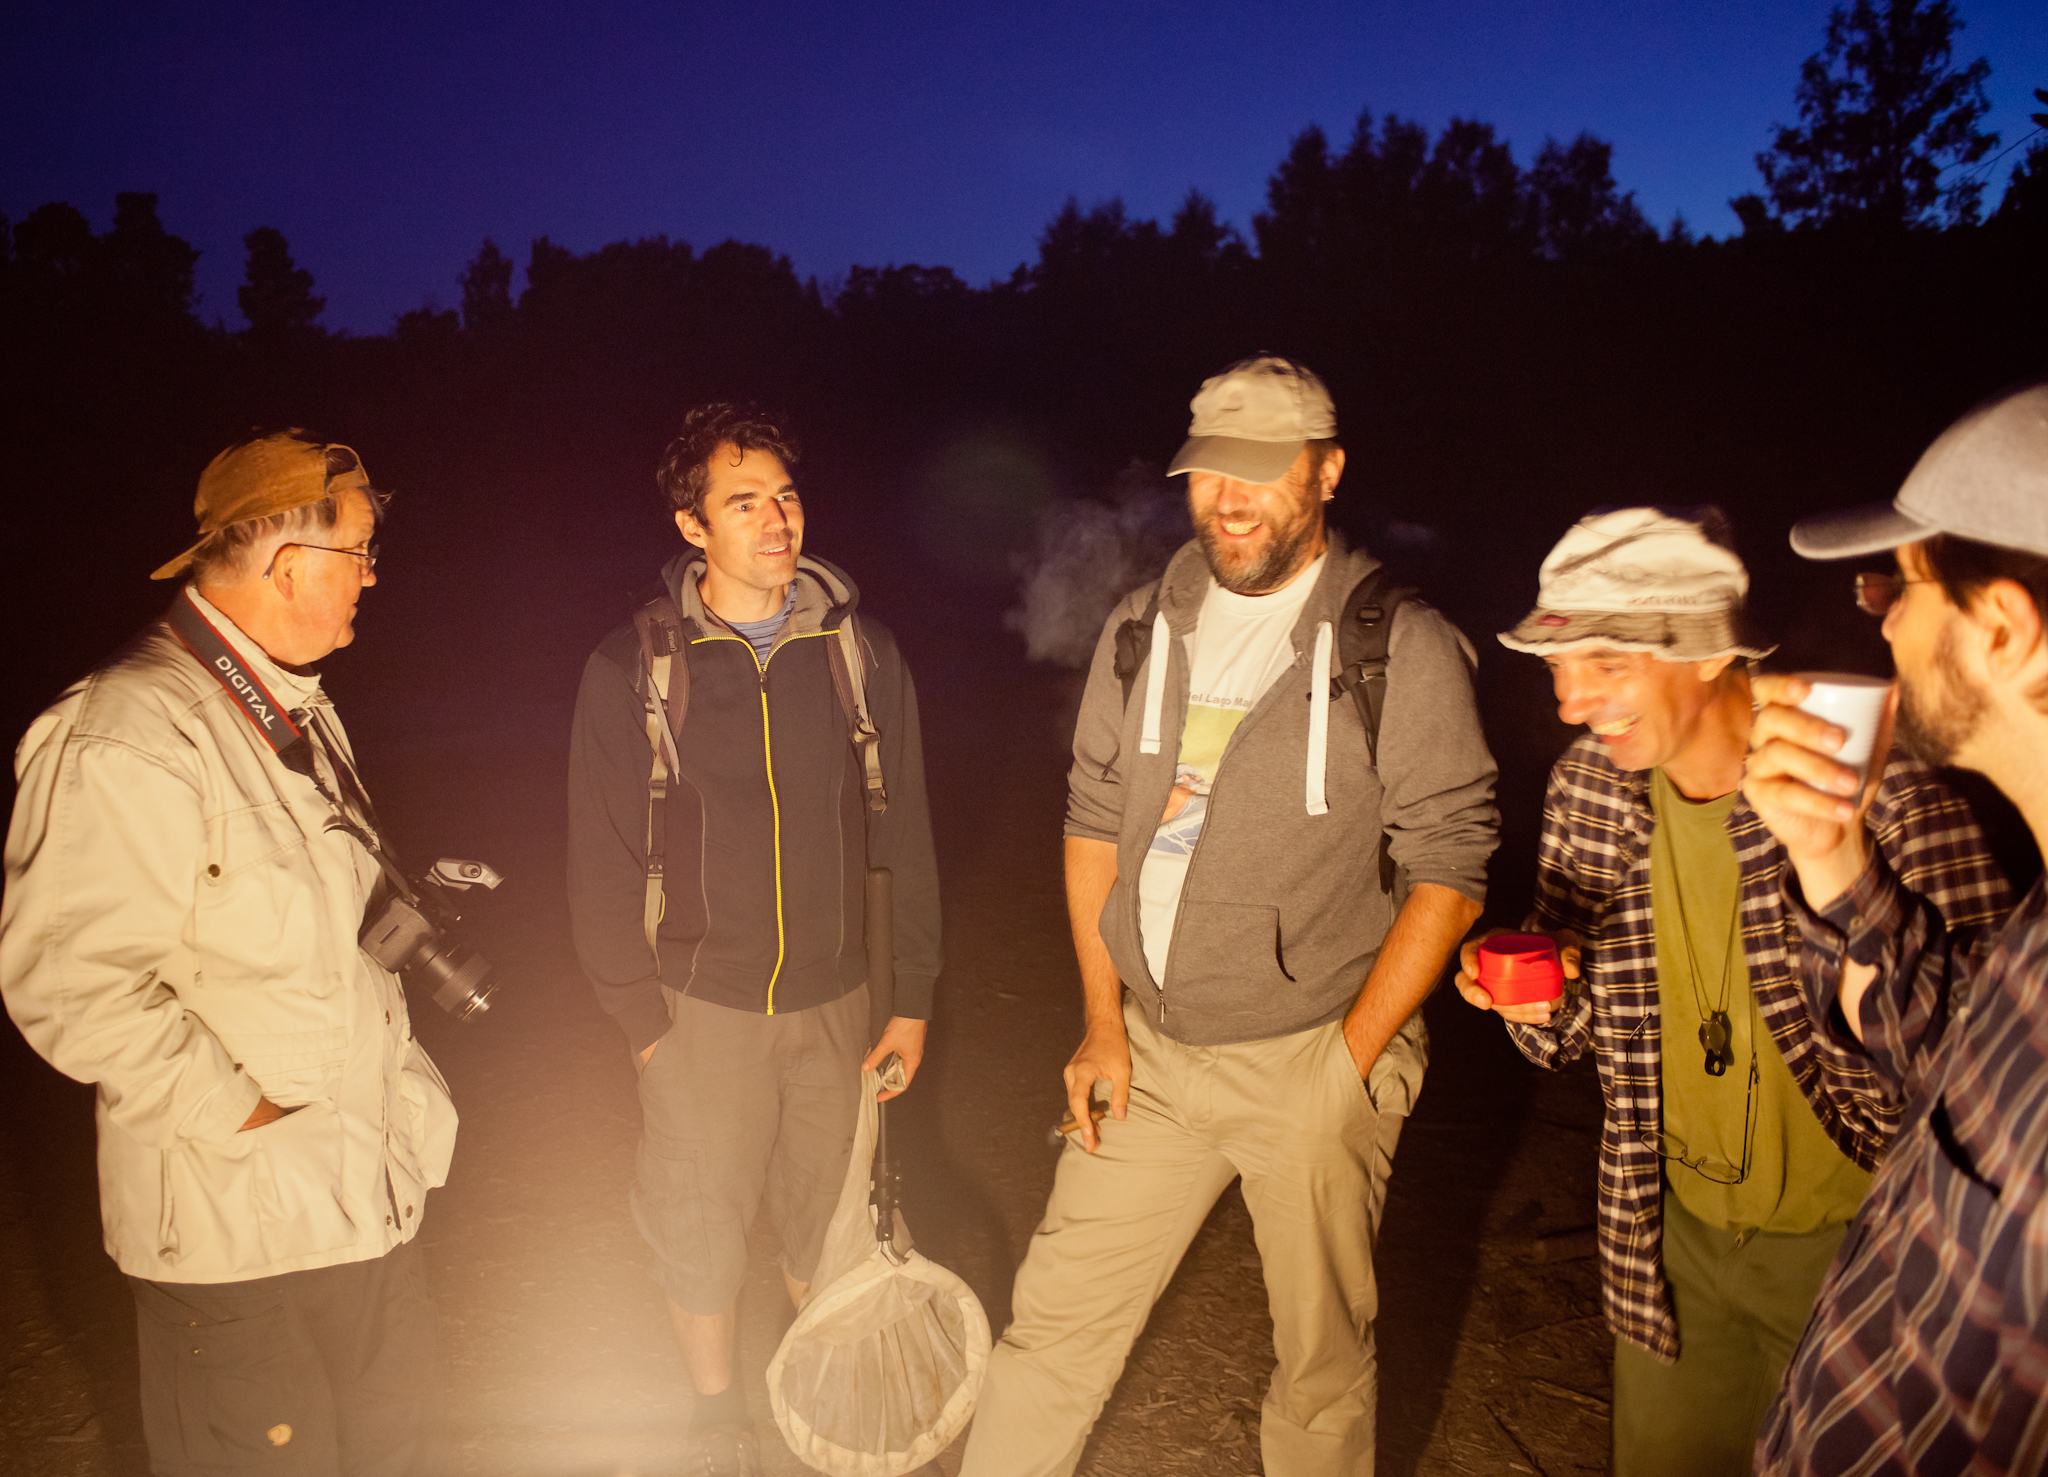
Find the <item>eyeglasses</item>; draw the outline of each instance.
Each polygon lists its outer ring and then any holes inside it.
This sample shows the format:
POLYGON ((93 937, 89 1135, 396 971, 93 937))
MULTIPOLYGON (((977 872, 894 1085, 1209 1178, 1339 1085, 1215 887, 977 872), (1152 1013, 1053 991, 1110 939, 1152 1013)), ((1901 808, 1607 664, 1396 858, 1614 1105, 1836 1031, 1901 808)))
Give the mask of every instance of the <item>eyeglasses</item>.
POLYGON ((1883 617, 1903 596, 1906 585, 1938 582, 1933 580, 1909 578, 1901 575, 1875 572, 1865 572, 1855 575, 1855 599, 1859 610, 1873 617, 1883 617))
POLYGON ((378 544, 371 544, 362 549, 347 549, 293 542, 287 542, 279 546, 263 573, 262 577, 268 580, 278 556, 287 549, 294 547, 311 550, 335 553, 362 560, 366 570, 374 570, 380 552, 378 544))
MULTIPOLYGON (((1742 1184, 1746 1179, 1751 1165, 1751 1154, 1756 1126, 1754 1090, 1760 1079, 1759 1061, 1756 1053, 1754 1032, 1759 1028, 1753 998, 1750 1022, 1752 1033, 1752 1052, 1746 1082, 1741 1164, 1735 1166, 1700 1153, 1696 1155, 1676 1136, 1662 1130, 1651 1130, 1638 1123, 1625 1125, 1623 1129, 1662 1158, 1692 1170, 1711 1182, 1726 1185, 1742 1184)), ((1629 1035, 1631 1041, 1641 1034, 1649 1019, 1645 1015, 1629 1035)))

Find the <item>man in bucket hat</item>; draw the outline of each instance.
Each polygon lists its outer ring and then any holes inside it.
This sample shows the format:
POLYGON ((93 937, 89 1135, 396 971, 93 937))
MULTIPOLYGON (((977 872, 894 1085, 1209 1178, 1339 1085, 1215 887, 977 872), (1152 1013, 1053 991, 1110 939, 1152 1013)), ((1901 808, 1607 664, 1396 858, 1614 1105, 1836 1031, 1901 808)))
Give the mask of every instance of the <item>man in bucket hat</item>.
MULTIPOLYGON (((1764 680, 1745 793, 1792 861, 1788 891, 1804 943, 1800 971, 1813 1020, 1914 1105, 1848 1234, 1755 1452, 1760 1473, 2037 1473, 2048 1469, 2048 1186, 2043 1174, 2047 1122, 2048 890, 2038 881, 1994 939, 1973 936, 1914 895, 1893 856, 1867 844, 1869 800, 1855 772, 1835 761, 1843 731, 1792 706, 1807 694, 1799 680, 1764 680)), ((2048 845, 2048 385, 2037 385, 1994 400, 1953 424, 1920 458, 1893 503, 1806 520, 1793 529, 1793 548, 1810 559, 1896 560, 1896 569, 1856 577, 1858 605, 1883 619, 1896 667, 1897 737, 1923 760, 1982 772, 2013 802, 2044 851, 2048 845)))
MULTIPOLYGON (((1563 1001, 1497 1006, 1524 1055, 1553 1069, 1593 1050, 1607 1108, 1600 1152, 1598 1239, 1606 1317, 1614 1333, 1613 1470, 1621 1477, 1681 1477, 1747 1473, 1758 1422, 1805 1324, 1823 1274, 1899 1121, 1900 1101, 1881 1077, 1810 1024, 1797 984, 1798 932, 1782 901, 1786 855, 1739 793, 1751 727, 1751 662, 1768 654, 1744 611, 1748 579, 1720 510, 1635 507, 1588 514, 1542 562, 1537 607, 1501 641, 1546 660, 1564 721, 1590 728, 1556 763, 1547 786, 1532 927, 1556 939, 1569 981, 1563 1001)), ((1919 764, 1901 758, 1887 768, 1866 821, 1870 837, 1913 891, 1964 933, 1980 932, 2007 907, 2007 890, 1965 805, 1919 764)), ((1457 987, 1474 1006, 1494 1004, 1474 977, 1477 941, 1467 944, 1457 987)))
POLYGON ((1083 982, 1086 1034, 1064 1074, 1077 1129, 1015 1288, 1013 1322, 993 1354, 962 1470, 966 1477, 1050 1477, 1071 1472, 1143 1321, 1214 1202, 1237 1177, 1257 1230, 1278 1363, 1259 1418, 1261 1464, 1274 1477, 1371 1473, 1375 1454, 1374 1243, 1397 1139, 1422 1078, 1427 1046, 1418 1009, 1480 907, 1497 828, 1493 763, 1479 729, 1465 638, 1428 606, 1385 596, 1384 708, 1376 729, 1339 681, 1337 625, 1354 623, 1378 563, 1324 525, 1344 463, 1328 391, 1300 364, 1268 356, 1233 365, 1194 397, 1192 433, 1170 469, 1186 473, 1196 538, 1113 612, 1099 640, 1076 728, 1065 843, 1069 909, 1083 982), (1109 1115, 1096 1131, 1086 1105, 1097 1080, 1109 1082, 1109 1115))
POLYGON ((248 438, 220 454, 199 478, 197 542, 156 573, 185 580, 167 613, 40 715, 20 744, 0 922, 0 992, 27 1041, 63 1073, 97 1086, 98 1157, 106 1249, 127 1276, 136 1302, 144 1428, 153 1472, 169 1477, 244 1471, 395 1474, 434 1469, 440 1369, 435 1314, 417 1241, 429 1189, 445 1181, 457 1120, 442 1078, 413 1037, 399 980, 357 947, 365 912, 381 893, 377 825, 341 725, 312 665, 352 640, 357 599, 373 583, 379 502, 354 451, 294 431, 248 438))

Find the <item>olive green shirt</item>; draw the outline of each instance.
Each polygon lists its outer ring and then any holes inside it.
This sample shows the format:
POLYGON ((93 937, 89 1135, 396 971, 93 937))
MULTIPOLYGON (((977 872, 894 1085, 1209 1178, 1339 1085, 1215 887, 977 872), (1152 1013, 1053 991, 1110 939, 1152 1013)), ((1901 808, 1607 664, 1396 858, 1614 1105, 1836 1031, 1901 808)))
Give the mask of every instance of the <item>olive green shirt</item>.
POLYGON ((1725 828, 1737 794, 1697 803, 1684 798, 1660 768, 1651 775, 1650 796, 1656 824, 1651 843, 1652 912, 1657 948, 1662 1045, 1662 1087, 1667 1183, 1686 1209, 1710 1225, 1731 1229, 1803 1234, 1852 1219, 1871 1181, 1826 1135, 1755 1010, 1736 924, 1740 882, 1735 850, 1725 828), (1708 1075, 1699 1029, 1713 1010, 1726 1010, 1729 1038, 1727 1070, 1719 1077, 1708 1075))

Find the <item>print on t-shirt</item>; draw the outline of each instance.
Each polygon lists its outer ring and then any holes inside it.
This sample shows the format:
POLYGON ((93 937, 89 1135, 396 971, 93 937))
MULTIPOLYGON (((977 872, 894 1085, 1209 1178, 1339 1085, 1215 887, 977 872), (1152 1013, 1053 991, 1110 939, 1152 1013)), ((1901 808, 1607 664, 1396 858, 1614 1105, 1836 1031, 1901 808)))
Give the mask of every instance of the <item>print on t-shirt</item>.
POLYGON ((1178 748, 1174 783, 1139 874, 1140 932, 1153 980, 1163 982, 1168 951, 1189 865, 1203 829, 1222 758, 1237 729, 1277 679, 1296 663, 1291 631, 1326 560, 1321 555, 1281 592, 1255 597, 1234 594, 1210 583, 1188 652, 1190 692, 1178 748))
POLYGON ((1206 695, 1190 698, 1174 785, 1150 848, 1154 854, 1191 857, 1207 811, 1207 798, 1224 749, 1253 702, 1247 698, 1234 700, 1206 695))

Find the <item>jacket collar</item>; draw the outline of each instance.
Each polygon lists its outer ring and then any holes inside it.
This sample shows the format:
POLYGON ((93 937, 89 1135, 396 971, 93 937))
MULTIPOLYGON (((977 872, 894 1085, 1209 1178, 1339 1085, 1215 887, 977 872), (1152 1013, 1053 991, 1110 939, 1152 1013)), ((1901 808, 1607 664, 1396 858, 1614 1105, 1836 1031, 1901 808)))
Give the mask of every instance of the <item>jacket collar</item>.
MULTIPOLYGON (((791 619, 793 631, 804 634, 816 632, 858 605, 858 589, 845 572, 823 560, 799 554, 797 575, 794 580, 796 601, 791 619)), ((692 546, 668 561, 661 575, 682 616, 696 625, 700 634, 708 635, 727 632, 729 626, 703 603, 699 586, 705 560, 702 552, 692 546)))
POLYGON ((279 664, 225 614, 200 594, 196 586, 187 584, 178 598, 187 599, 216 631, 243 665, 289 709, 325 702, 319 675, 292 672, 279 664))

